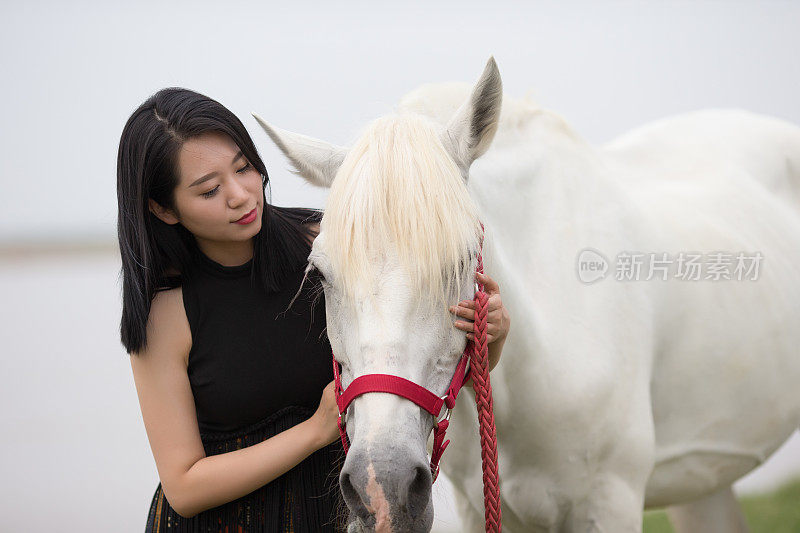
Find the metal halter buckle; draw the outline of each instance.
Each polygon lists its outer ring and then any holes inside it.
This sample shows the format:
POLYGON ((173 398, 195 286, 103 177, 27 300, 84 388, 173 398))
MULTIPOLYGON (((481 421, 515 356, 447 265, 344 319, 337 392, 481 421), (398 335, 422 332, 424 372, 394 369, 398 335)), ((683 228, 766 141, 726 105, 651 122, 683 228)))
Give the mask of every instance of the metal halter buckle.
MULTIPOLYGON (((450 409, 444 402, 441 407, 445 412, 444 417, 441 410, 436 420, 436 424, 440 423, 443 420, 449 420, 451 416, 452 409, 450 409)), ((446 394, 440 397, 443 401, 450 395, 446 394)))
POLYGON ((435 481, 438 476, 440 469, 438 463, 434 468, 433 465, 431 469, 432 473, 432 483, 435 482, 435 481))

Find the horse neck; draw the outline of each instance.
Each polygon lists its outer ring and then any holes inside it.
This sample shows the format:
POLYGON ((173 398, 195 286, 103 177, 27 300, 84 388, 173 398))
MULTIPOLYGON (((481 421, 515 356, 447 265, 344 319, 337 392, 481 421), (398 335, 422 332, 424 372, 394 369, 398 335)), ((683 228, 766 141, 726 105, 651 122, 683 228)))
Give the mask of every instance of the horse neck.
POLYGON ((469 183, 470 192, 480 211, 482 220, 492 234, 487 251, 491 255, 493 246, 513 255, 515 261, 528 262, 538 247, 551 249, 558 242, 587 240, 591 225, 585 221, 598 206, 611 205, 618 206, 625 199, 617 184, 607 178, 603 156, 571 130, 561 117, 549 111, 538 109, 528 112, 528 116, 513 122, 509 119, 501 123, 491 149, 472 166, 469 183))

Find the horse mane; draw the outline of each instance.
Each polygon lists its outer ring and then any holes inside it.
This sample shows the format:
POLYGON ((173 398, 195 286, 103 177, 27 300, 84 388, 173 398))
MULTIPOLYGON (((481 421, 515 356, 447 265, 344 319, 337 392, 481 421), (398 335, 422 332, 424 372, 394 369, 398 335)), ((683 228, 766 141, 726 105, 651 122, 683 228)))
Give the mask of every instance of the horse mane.
POLYGON ((323 222, 328 241, 327 254, 334 267, 346 297, 354 298, 357 290, 377 281, 368 267, 381 251, 393 251, 410 276, 412 289, 430 297, 429 304, 455 303, 460 288, 470 275, 471 259, 479 244, 480 226, 477 209, 469 194, 460 170, 446 150, 438 134, 442 128, 429 119, 418 114, 401 112, 380 118, 369 124, 350 150, 331 185, 323 222))

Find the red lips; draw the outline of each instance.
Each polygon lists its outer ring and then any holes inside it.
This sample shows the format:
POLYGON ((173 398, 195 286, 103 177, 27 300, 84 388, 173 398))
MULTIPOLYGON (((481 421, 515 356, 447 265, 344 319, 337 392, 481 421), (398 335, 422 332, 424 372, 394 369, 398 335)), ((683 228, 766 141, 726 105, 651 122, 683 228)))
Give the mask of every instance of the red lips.
POLYGON ((248 224, 254 221, 256 217, 257 209, 255 208, 249 212, 235 222, 235 223, 240 224, 248 224))

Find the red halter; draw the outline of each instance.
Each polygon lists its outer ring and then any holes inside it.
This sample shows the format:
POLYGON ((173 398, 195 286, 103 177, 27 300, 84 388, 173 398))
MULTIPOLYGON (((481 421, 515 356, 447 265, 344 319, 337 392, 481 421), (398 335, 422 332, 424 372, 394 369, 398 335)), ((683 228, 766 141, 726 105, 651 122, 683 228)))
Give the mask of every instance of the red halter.
MULTIPOLYGON (((368 374, 356 377, 343 392, 337 360, 332 352, 336 396, 339 413, 337 422, 343 447, 346 454, 349 447, 346 433, 344 416, 349 405, 356 397, 369 392, 380 392, 396 394, 412 401, 436 418, 437 422, 433 429, 434 437, 430 465, 434 483, 438 476, 440 459, 450 441, 444 439, 451 412, 455 405, 456 399, 464 383, 472 375, 478 409, 481 438, 485 507, 486 530, 499 532, 501 527, 496 434, 494 423, 491 389, 489 380, 486 323, 488 300, 482 284, 476 282, 475 301, 474 341, 468 341, 459 361, 446 393, 441 397, 421 386, 402 377, 386 374, 368 374), (441 412, 443 405, 447 409, 443 417, 441 412)), ((482 253, 483 236, 481 238, 476 272, 483 272, 482 253)))
POLYGON ((454 408, 457 396, 465 381, 469 378, 470 372, 468 367, 470 343, 468 343, 458 363, 453 377, 445 395, 439 397, 427 389, 409 380, 398 376, 386 374, 366 374, 354 379, 344 392, 342 389, 338 366, 334 355, 333 363, 335 382, 335 393, 340 414, 337 421, 343 446, 346 454, 349 448, 345 428, 344 415, 349 405, 356 397, 369 392, 379 392, 392 393, 410 400, 428 412, 438 420, 433 430, 434 439, 430 465, 434 483, 438 475, 440 458, 450 441, 444 441, 445 432, 449 424, 450 411, 454 408), (440 417, 443 405, 446 409, 445 417, 440 417))

